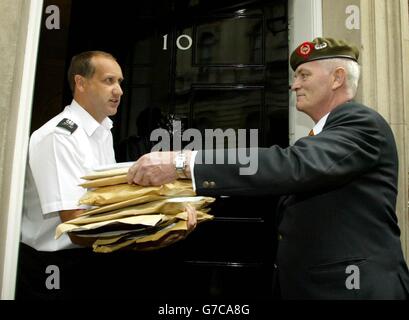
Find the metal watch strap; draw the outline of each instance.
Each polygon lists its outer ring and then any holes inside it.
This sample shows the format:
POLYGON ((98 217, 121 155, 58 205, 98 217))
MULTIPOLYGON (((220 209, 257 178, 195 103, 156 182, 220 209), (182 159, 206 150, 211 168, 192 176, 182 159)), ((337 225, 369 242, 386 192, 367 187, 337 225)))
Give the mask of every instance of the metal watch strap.
POLYGON ((185 179, 187 178, 185 171, 186 167, 186 155, 182 152, 178 152, 175 158, 175 167, 178 178, 185 179))

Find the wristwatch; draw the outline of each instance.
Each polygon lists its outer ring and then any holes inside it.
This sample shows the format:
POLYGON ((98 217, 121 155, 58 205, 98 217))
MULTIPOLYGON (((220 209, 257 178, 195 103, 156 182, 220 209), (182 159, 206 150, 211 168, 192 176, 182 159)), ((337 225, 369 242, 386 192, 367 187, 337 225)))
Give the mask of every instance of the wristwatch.
POLYGON ((175 167, 177 175, 179 179, 187 179, 186 172, 185 174, 186 164, 186 155, 182 152, 178 152, 175 158, 175 167))

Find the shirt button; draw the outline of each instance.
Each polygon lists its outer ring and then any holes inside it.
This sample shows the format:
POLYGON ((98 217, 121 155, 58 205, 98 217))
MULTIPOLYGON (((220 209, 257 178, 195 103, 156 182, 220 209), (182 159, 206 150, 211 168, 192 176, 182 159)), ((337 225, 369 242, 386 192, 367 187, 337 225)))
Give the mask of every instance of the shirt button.
POLYGON ((274 269, 278 269, 278 268, 277 264, 275 264, 273 265, 274 269))
POLYGON ((283 238, 284 237, 280 234, 278 234, 278 239, 280 242, 283 238))
POLYGON ((213 181, 212 180, 209 184, 210 189, 211 188, 215 188, 216 187, 216 183, 213 181))
POLYGON ((204 189, 205 187, 206 189, 209 188, 210 184, 208 181, 204 181, 202 185, 204 189))

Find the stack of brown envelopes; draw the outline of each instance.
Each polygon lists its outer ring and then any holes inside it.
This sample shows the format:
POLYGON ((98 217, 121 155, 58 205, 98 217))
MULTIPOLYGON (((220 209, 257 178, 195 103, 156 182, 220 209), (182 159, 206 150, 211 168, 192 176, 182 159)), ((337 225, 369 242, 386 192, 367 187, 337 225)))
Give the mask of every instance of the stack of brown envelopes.
POLYGON ((213 216, 208 214, 209 210, 208 205, 213 202, 214 198, 196 196, 190 180, 181 180, 155 187, 145 187, 127 183, 126 175, 128 168, 94 172, 82 178, 87 181, 80 186, 89 189, 79 201, 80 204, 92 207, 82 213, 79 217, 61 224, 56 228, 56 238, 67 232, 92 240, 94 252, 111 252, 122 249, 143 250, 150 250, 160 248, 168 244, 171 237, 180 238, 187 231, 187 217, 186 206, 189 205, 196 209, 198 223, 213 219, 213 216))

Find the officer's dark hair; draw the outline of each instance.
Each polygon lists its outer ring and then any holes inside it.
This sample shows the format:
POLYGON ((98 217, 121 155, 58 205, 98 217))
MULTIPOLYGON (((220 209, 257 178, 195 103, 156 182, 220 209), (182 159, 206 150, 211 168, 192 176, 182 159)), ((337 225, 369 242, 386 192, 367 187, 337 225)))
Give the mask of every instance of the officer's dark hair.
POLYGON ((71 61, 68 71, 68 80, 70 88, 74 95, 75 89, 75 76, 80 75, 84 77, 89 79, 94 75, 95 71, 95 66, 91 63, 92 58, 96 56, 100 56, 108 58, 116 61, 115 57, 108 53, 103 51, 87 51, 74 56, 71 61))

